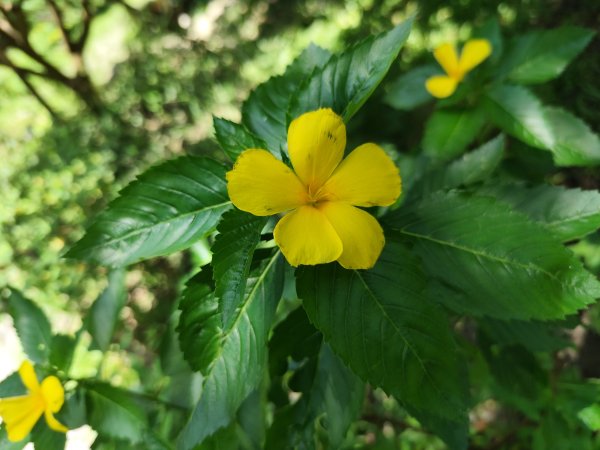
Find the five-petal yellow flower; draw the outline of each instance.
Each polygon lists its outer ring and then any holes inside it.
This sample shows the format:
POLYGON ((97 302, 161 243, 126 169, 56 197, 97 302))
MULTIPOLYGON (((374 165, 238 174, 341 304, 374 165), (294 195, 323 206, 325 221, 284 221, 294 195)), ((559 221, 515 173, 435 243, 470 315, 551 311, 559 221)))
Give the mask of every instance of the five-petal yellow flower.
POLYGON ((490 42, 485 39, 473 39, 466 42, 459 58, 455 46, 448 43, 438 46, 434 51, 434 56, 447 75, 438 75, 430 77, 426 81, 426 89, 435 97, 440 98, 444 98, 448 97, 454 93, 457 87, 458 83, 462 81, 468 72, 481 63, 491 54, 492 48, 490 42))
POLYGON ((62 408, 64 401, 64 390, 59 380, 54 376, 49 376, 39 383, 33 367, 29 361, 24 361, 19 369, 20 378, 29 392, 25 395, 16 397, 0 399, 0 416, 4 422, 8 433, 8 439, 13 442, 21 441, 28 435, 43 414, 49 427, 55 431, 64 432, 69 430, 53 416, 62 408))
POLYGON ((248 149, 241 153, 231 171, 227 173, 229 195, 235 207, 258 216, 266 216, 285 213, 274 229, 274 239, 289 263, 294 266, 319 264, 337 261, 345 268, 358 269, 372 268, 379 256, 385 243, 383 230, 375 218, 358 207, 387 206, 395 202, 401 191, 401 181, 398 168, 380 147, 372 143, 360 145, 342 161, 346 144, 346 129, 342 119, 330 109, 325 108, 306 113, 293 120, 288 130, 287 143, 293 170, 266 150, 260 149, 248 149))

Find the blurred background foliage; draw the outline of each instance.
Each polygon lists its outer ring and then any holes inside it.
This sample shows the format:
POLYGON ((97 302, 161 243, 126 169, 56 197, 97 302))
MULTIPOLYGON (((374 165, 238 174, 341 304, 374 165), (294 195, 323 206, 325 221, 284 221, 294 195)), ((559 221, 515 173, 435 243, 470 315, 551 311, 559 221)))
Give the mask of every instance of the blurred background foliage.
MULTIPOLYGON (((600 2, 579 0, 181 0, 0 0, 0 230, 0 286, 10 285, 24 292, 48 313, 56 332, 71 333, 78 330, 91 304, 107 284, 107 269, 61 258, 62 251, 81 237, 86 226, 125 183, 154 163, 183 153, 221 155, 212 137, 212 114, 239 122, 241 104, 253 87, 281 71, 310 41, 335 52, 354 40, 382 31, 416 13, 418 21, 402 53, 383 86, 350 124, 349 134, 361 141, 388 142, 404 154, 415 151, 432 104, 410 112, 396 111, 380 102, 393 79, 416 63, 431 60, 431 48, 445 41, 463 41, 489 18, 498 17, 505 36, 568 24, 598 29, 600 25, 600 2)), ((183 277, 209 256, 200 244, 190 253, 140 263, 129 270, 126 280, 128 295, 112 344, 104 355, 83 356, 81 370, 99 371, 99 376, 126 387, 165 385, 157 356, 169 346, 170 324, 163 319, 171 315, 183 277)), ((560 78, 535 90, 547 103, 560 104, 585 120, 596 131, 600 131, 600 40, 597 36, 560 78)), ((410 427, 393 401, 375 391, 365 417, 366 429, 355 432, 381 444, 378 448, 412 448, 410 431, 403 447, 397 447, 396 436, 410 427)), ((531 157, 532 174, 569 186, 599 188, 600 176, 596 169, 564 169, 556 172, 542 152, 531 157)), ((573 246, 593 270, 600 270, 600 243, 596 235, 573 246)), ((600 331, 600 312, 592 309, 586 320, 592 330, 600 331)), ((491 407, 474 412, 473 424, 483 427, 491 407)), ((480 448, 509 448, 502 445, 483 447, 497 437, 487 437, 480 448)), ((590 375, 600 376, 600 365, 591 364, 590 375)), ((437 448, 426 437, 420 436, 422 446, 437 448)), ((510 427, 512 418, 507 417, 503 427, 510 427)))

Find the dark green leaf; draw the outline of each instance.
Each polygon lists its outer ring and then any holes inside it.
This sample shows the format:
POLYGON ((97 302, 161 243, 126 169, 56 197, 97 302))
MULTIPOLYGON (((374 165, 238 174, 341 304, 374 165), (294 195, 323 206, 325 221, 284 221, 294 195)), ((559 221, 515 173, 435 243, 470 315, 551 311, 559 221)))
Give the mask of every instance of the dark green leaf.
POLYGON ((15 328, 20 339, 23 349, 31 361, 35 363, 42 364, 47 363, 49 358, 52 340, 52 335, 50 323, 41 309, 34 303, 30 300, 26 298, 17 290, 11 289, 8 301, 8 309, 13 319, 15 328))
POLYGON ((27 390, 23 384, 20 377, 19 372, 15 372, 10 375, 0 382, 0 398, 10 397, 22 395, 26 394, 27 390))
POLYGON ((121 269, 116 269, 111 271, 108 277, 108 285, 93 304, 86 318, 86 323, 87 329, 91 335, 94 343, 101 351, 105 352, 111 343, 115 327, 122 309, 125 305, 127 298, 127 293, 125 283, 125 270, 121 269))
POLYGON ((8 440, 8 436, 4 426, 0 424, 0 450, 22 450, 27 444, 26 440, 19 442, 12 442, 8 440))
POLYGON ((223 330, 219 352, 206 374, 199 402, 178 440, 178 449, 189 450, 219 429, 230 423, 240 405, 261 381, 266 362, 268 334, 274 317, 275 310, 281 295, 283 282, 281 258, 278 251, 259 270, 255 277, 249 279, 244 301, 230 328, 223 330))
POLYGON ((516 209, 526 214, 535 221, 539 222, 559 239, 564 242, 580 238, 596 231, 600 226, 600 194, 596 191, 583 191, 579 189, 569 189, 559 186, 541 185, 531 188, 519 185, 504 184, 486 187, 482 192, 492 195, 509 204, 516 209))
POLYGON ((240 153, 247 149, 255 148, 260 149, 266 149, 267 146, 265 142, 251 133, 244 125, 239 124, 217 117, 213 117, 213 121, 215 130, 216 138, 224 152, 232 161, 236 160, 240 153))
POLYGON ((374 268, 369 271, 357 271, 345 270, 335 263, 321 266, 301 268, 298 272, 298 290, 311 321, 322 333, 335 352, 363 379, 393 395, 412 411, 423 411, 442 417, 466 419, 466 386, 461 367, 463 363, 456 349, 447 318, 441 309, 425 296, 426 281, 416 258, 397 240, 388 236, 386 247, 374 268))
POLYGON ((186 360, 194 370, 206 374, 210 365, 215 359, 221 349, 221 320, 218 310, 218 301, 214 295, 213 288, 206 283, 206 276, 205 272, 201 272, 188 281, 180 301, 179 307, 181 311, 178 328, 180 346, 186 360))
POLYGON ((441 73, 439 67, 432 64, 418 67, 407 72, 392 82, 389 86, 387 93, 384 98, 385 103, 399 110, 410 110, 433 99, 430 93, 425 89, 425 83, 428 78, 432 76, 441 73))
POLYGON ((121 440, 126 440, 134 444, 141 441, 147 429, 147 420, 143 410, 131 395, 124 391, 102 383, 87 384, 88 400, 88 411, 89 425, 100 434, 121 440))
POLYGON ((485 117, 479 109, 460 110, 438 109, 431 115, 426 124, 422 144, 423 152, 437 159, 444 160, 451 159, 462 154, 469 144, 473 142, 479 133, 485 121, 485 117))
POLYGON ((473 38, 482 38, 486 39, 491 43, 492 49, 492 53, 488 59, 494 64, 499 61, 502 56, 504 48, 504 44, 499 21, 497 17, 492 17, 487 20, 479 27, 473 31, 473 38))
POLYGON ((503 319, 557 319, 573 313, 594 302, 600 294, 600 283, 584 269, 579 261, 540 225, 529 221, 527 217, 510 209, 508 205, 487 197, 475 197, 454 193, 437 193, 419 204, 395 211, 385 219, 390 228, 397 230, 414 245, 414 251, 420 256, 429 275, 438 281, 443 290, 436 292, 439 301, 458 311, 475 315, 486 315, 503 319))
POLYGON ((402 46, 408 37, 412 23, 411 18, 389 31, 370 38, 331 58, 322 68, 318 70, 303 84, 295 95, 291 103, 290 115, 293 119, 305 112, 317 109, 321 107, 329 107, 342 116, 347 123, 370 96, 381 81, 398 55, 402 46))
POLYGON ((552 107, 547 107, 545 110, 545 118, 552 128, 555 140, 552 149, 555 163, 559 166, 588 166, 600 164, 600 138, 589 128, 587 124, 577 117, 567 111, 560 108, 552 107))
POLYGON ((512 136, 534 147, 547 150, 551 150, 554 146, 555 140, 552 127, 546 117, 544 107, 534 95, 524 87, 517 86, 501 85, 493 88, 485 95, 483 105, 489 119, 501 129, 512 136))
POLYGON ((64 450, 66 443, 66 434, 52 430, 47 425, 44 419, 38 421, 31 433, 31 441, 36 449, 51 450, 64 450))
POLYGON ((507 73, 510 80, 522 84, 533 84, 546 82, 559 76, 567 66, 587 45, 594 35, 593 31, 583 28, 567 26, 550 30, 538 30, 518 37, 513 40, 501 64, 501 74, 507 73))
POLYGON ((528 321, 518 321, 514 320, 506 321, 488 318, 479 320, 480 326, 484 329, 486 334, 496 343, 504 345, 521 345, 532 352, 548 352, 558 350, 564 348, 569 345, 569 341, 563 336, 559 334, 560 329, 557 323, 550 322, 528 321))
POLYGON ((238 308, 242 302, 254 250, 260 241, 261 231, 265 225, 268 218, 254 216, 245 212, 235 209, 224 214, 220 223, 216 229, 219 233, 212 248, 213 254, 212 264, 215 283, 215 295, 218 299, 223 328, 229 328, 238 308))
POLYGON ((66 373, 68 372, 72 362, 77 342, 74 337, 66 335, 59 334, 52 337, 51 349, 49 359, 51 364, 60 370, 66 373))
POLYGON ((330 57, 329 52, 311 44, 286 70, 283 75, 271 78, 253 91, 243 106, 243 121, 244 125, 267 143, 267 148, 276 155, 280 154, 281 145, 286 143, 287 129, 287 120, 286 113, 289 108, 290 99, 300 83, 316 68, 323 66, 330 57))
POLYGON ((69 250, 66 256, 74 258, 91 260, 109 266, 123 266, 148 258, 169 254, 188 247, 215 227, 222 213, 230 207, 225 180, 225 166, 206 158, 184 156, 152 168, 142 174, 121 192, 119 197, 112 202, 87 231, 84 237, 69 250))

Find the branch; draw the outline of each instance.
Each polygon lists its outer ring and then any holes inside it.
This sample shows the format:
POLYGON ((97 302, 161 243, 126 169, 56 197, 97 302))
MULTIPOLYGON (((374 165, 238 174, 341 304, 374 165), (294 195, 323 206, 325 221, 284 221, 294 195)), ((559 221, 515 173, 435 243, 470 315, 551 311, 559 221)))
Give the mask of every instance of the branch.
POLYGON ((55 1, 56 0, 47 0, 48 4, 49 4, 50 8, 55 16, 56 20, 64 40, 71 53, 77 53, 74 49, 75 43, 71 41, 69 35, 69 31, 68 31, 64 22, 62 11, 59 8, 55 1))
POLYGON ((91 11, 89 0, 82 0, 83 18, 82 22, 83 28, 82 33, 74 44, 72 50, 72 51, 80 54, 82 52, 88 37, 91 26, 91 23, 93 15, 91 11))
POLYGON ((13 66, 13 70, 21 80, 26 87, 30 92, 38 101, 50 114, 54 119, 58 118, 58 115, 46 101, 37 91, 35 87, 31 84, 27 78, 27 74, 21 69, 13 66))

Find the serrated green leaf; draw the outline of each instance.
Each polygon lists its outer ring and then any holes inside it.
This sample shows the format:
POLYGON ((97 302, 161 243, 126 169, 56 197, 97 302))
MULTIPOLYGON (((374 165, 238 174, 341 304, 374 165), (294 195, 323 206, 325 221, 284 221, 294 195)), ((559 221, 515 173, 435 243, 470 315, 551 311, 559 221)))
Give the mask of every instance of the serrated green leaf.
POLYGON ((8 440, 8 436, 4 425, 0 424, 0 450, 22 450, 27 444, 26 440, 19 442, 12 442, 8 440))
POLYGON ((215 283, 215 295, 218 299, 219 308, 223 328, 228 328, 235 316, 236 311, 243 299, 253 254, 256 247, 260 241, 261 232, 267 221, 267 217, 260 217, 235 209, 224 214, 217 228, 219 233, 212 248, 213 254, 212 266, 215 283))
POLYGON ((397 231, 412 243, 415 252, 421 257, 426 271, 444 290, 436 290, 438 300, 454 310, 478 316, 485 315, 502 319, 539 320, 557 319, 576 312, 595 301, 600 294, 600 283, 581 264, 574 255, 557 242, 543 227, 511 209, 508 205, 487 197, 478 197, 455 193, 437 193, 418 204, 398 210, 386 217, 385 221, 388 227, 397 231))
POLYGON ((292 100, 290 108, 290 117, 295 118, 305 112, 324 107, 330 107, 344 119, 347 123, 370 96, 386 74, 399 53, 401 48, 408 37, 413 20, 409 19, 391 30, 368 39, 331 58, 321 69, 315 71, 301 86, 292 100))
POLYGON ((439 74, 440 70, 436 65, 431 64, 412 69, 390 83, 386 94, 384 98, 384 102, 394 108, 400 110, 411 110, 433 99, 432 95, 425 89, 425 83, 428 78, 434 75, 439 74))
POLYGON ((213 117, 213 121, 216 138, 224 152, 228 156, 231 161, 235 161, 241 152, 247 149, 255 148, 256 149, 266 149, 267 145, 263 140, 254 135, 243 125, 239 124, 217 117, 213 117))
POLYGON ((536 97, 525 88, 520 86, 501 85, 493 88, 485 94, 483 105, 489 120, 509 135, 513 136, 531 146, 542 149, 550 150, 554 147, 555 141, 552 127, 546 117, 544 107, 536 97))
POLYGON ((330 53, 316 45, 310 44, 286 70, 284 74, 270 79, 255 89, 244 104, 242 110, 244 125, 267 143, 267 149, 279 156, 281 146, 286 144, 287 128, 287 120, 286 113, 289 108, 290 99, 300 83, 316 68, 323 66, 330 58, 330 53))
POLYGON ((549 352, 558 350, 569 346, 569 340, 559 334, 560 329, 557 323, 551 322, 529 321, 521 321, 513 320, 507 321, 488 318, 478 320, 478 322, 485 332, 495 343, 503 345, 521 345, 532 352, 549 352))
POLYGON ((456 350, 447 317, 437 305, 429 301, 425 295, 426 281, 417 259, 395 238, 388 236, 386 246, 374 269, 367 271, 344 270, 337 263, 299 269, 297 283, 299 295, 312 322, 322 333, 335 352, 363 379, 393 395, 411 410, 427 412, 441 417, 466 419, 467 394, 461 367, 463 362, 456 350))
POLYGON ((179 336, 180 346, 186 360, 194 370, 206 374, 210 365, 216 358, 221 348, 221 320, 218 310, 218 301, 214 294, 213 289, 206 281, 207 274, 201 272, 186 282, 186 288, 182 295, 179 307, 181 313, 177 329, 179 336))
POLYGON ((591 166, 600 164, 600 138, 591 130, 587 124, 577 117, 569 112, 560 108, 554 107, 546 107, 544 111, 545 118, 552 128, 555 142, 552 148, 555 163, 559 166, 591 166))
POLYGON ((588 44, 594 35, 594 31, 583 28, 570 26, 564 26, 550 30, 538 30, 513 39, 501 64, 501 75, 506 74, 511 81, 522 84, 534 84, 546 82, 559 76, 567 66, 588 44))
POLYGON ((503 185, 488 186, 481 192, 494 196, 500 200, 508 203, 514 208, 526 214, 532 219, 538 222, 551 232, 559 239, 564 242, 578 239, 596 231, 600 226, 600 193, 596 191, 585 191, 578 189, 569 189, 559 186, 541 185, 530 188, 520 185, 503 184, 503 185))
POLYGON ((422 146, 424 153, 436 159, 443 160, 451 159, 462 154, 467 147, 474 141, 485 122, 485 116, 477 109, 468 109, 464 110, 452 109, 438 109, 431 115, 426 123, 421 147, 422 146))
POLYGON ((38 421, 31 433, 31 441, 36 449, 51 450, 64 450, 66 443, 66 434, 52 430, 47 425, 44 419, 38 421))
POLYGON ((222 345, 218 354, 205 376, 200 399, 189 421, 179 437, 178 446, 179 450, 189 450, 220 429, 230 423, 241 403, 260 383, 266 363, 267 345, 268 335, 283 287, 281 257, 278 251, 260 268, 255 277, 249 279, 246 289, 245 300, 230 328, 223 330, 222 337, 222 345))
POLYGON ((87 230, 83 238, 67 252, 66 256, 79 259, 91 260, 107 266, 124 266, 148 258, 169 254, 188 247, 215 227, 222 213, 230 207, 225 180, 225 167, 209 158, 186 156, 160 164, 148 170, 127 186, 87 230))
POLYGON ((10 289, 10 295, 8 299, 8 310, 13 319, 15 328, 19 337, 23 349, 31 361, 40 364, 46 364, 50 355, 52 340, 51 326, 45 314, 38 306, 15 289, 10 289))
POLYGON ((126 302, 127 298, 127 293, 125 283, 125 277, 126 271, 120 268, 110 271, 108 278, 108 285, 92 305, 86 317, 86 328, 91 335, 94 343, 101 351, 105 352, 108 348, 112 340, 113 335, 120 313, 126 302))
POLYGON ((127 392, 105 384, 96 382, 86 385, 88 397, 88 413, 89 425, 100 434, 119 440, 126 440, 133 444, 140 443, 148 426, 146 417, 143 410, 127 392))

